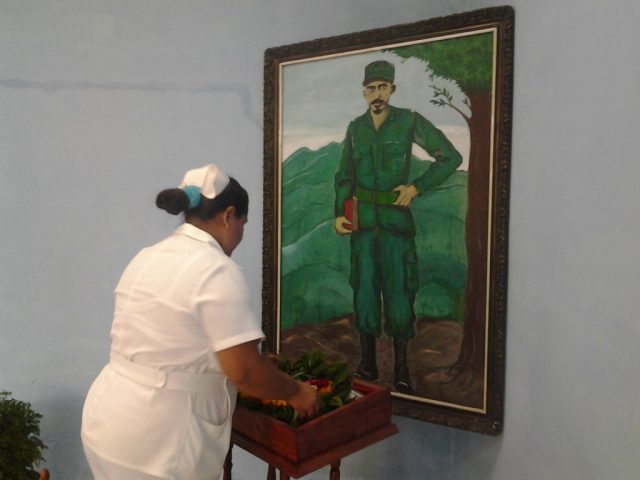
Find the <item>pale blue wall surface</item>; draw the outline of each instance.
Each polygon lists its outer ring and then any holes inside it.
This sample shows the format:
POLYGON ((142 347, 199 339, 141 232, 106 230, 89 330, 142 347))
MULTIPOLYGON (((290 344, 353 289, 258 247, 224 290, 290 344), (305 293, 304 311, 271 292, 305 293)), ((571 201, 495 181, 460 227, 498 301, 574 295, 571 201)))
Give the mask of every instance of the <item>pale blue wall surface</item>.
MULTIPOLYGON (((153 207, 156 191, 177 183, 185 169, 215 160, 253 193, 245 241, 235 255, 247 273, 256 310, 260 309, 262 178, 262 61, 265 48, 492 6, 486 1, 362 0, 246 0, 230 1, 114 0, 0 0, 0 219, 0 387, 27 401, 44 415, 42 428, 48 466, 57 480, 89 479, 78 435, 83 398, 91 381, 107 360, 113 289, 123 267, 138 249, 167 235, 178 221, 153 207)), ((396 417, 401 434, 344 460, 342 478, 357 479, 608 479, 635 480, 640 474, 640 333, 638 284, 640 280, 640 203, 639 120, 640 36, 637 32, 640 4, 632 0, 511 1, 516 10, 515 66, 505 431, 501 438, 489 437, 396 417)), ((237 450, 234 479, 264 478, 264 464, 237 450)), ((326 470, 308 478, 327 478, 326 470)))

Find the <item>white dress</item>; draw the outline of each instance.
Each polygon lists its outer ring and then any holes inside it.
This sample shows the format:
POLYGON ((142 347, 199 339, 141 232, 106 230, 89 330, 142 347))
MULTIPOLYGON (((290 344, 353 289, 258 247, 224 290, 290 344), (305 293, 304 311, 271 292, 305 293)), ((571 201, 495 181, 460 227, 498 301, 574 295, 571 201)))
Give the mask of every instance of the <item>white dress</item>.
POLYGON ((235 388, 222 373, 214 352, 264 337, 263 333, 250 307, 248 290, 239 266, 225 255, 218 243, 207 233, 189 224, 183 224, 170 237, 140 252, 126 268, 115 291, 115 311, 111 334, 111 360, 93 383, 85 401, 82 423, 82 441, 96 478, 128 479, 122 471, 131 470, 131 479, 156 477, 171 480, 210 480, 219 476, 229 445, 231 415, 235 407, 235 388), (118 471, 109 476, 109 466, 117 467, 118 471))

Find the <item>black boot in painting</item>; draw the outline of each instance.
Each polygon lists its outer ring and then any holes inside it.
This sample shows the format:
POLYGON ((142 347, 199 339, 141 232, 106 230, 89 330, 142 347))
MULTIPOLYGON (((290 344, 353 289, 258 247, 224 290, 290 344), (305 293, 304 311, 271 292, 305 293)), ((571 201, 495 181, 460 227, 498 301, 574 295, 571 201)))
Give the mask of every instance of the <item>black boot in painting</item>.
POLYGON ((395 390, 401 393, 411 395, 415 393, 410 377, 407 358, 408 340, 404 339, 394 338, 393 342, 394 346, 394 358, 395 362, 394 367, 394 375, 395 373, 394 386, 395 390))
POLYGON ((379 375, 376 363, 376 339, 375 335, 367 333, 360 333, 361 360, 355 374, 358 377, 369 381, 373 381, 377 380, 379 375))

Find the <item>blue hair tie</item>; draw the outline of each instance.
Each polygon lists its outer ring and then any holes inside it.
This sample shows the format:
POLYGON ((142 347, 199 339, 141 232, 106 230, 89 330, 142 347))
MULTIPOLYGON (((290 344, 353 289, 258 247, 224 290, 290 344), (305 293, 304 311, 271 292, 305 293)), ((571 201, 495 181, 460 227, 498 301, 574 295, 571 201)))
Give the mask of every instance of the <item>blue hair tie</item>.
POLYGON ((200 205, 201 201, 201 197, 200 188, 193 185, 188 185, 183 188, 183 190, 189 199, 189 203, 188 210, 196 208, 200 205))

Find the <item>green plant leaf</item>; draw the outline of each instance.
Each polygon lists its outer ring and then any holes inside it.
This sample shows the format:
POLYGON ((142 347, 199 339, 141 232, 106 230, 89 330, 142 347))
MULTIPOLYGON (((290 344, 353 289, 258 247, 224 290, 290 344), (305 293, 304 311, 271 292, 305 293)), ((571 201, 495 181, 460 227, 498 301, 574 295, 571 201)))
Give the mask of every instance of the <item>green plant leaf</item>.
POLYGON ((0 396, 0 480, 25 480, 34 478, 34 472, 37 479, 37 473, 33 466, 43 460, 42 451, 48 447, 39 439, 40 431, 39 423, 42 415, 33 410, 30 404, 11 398, 11 392, 1 391, 0 396))
MULTIPOLYGON (((318 349, 306 352, 299 358, 293 362, 282 355, 278 356, 276 364, 281 371, 300 381, 319 380, 330 380, 333 391, 321 394, 319 398, 320 407, 319 411, 320 415, 341 407, 350 401, 352 375, 346 363, 328 363, 328 353, 318 349)), ((239 399, 239 405, 252 409, 273 417, 290 425, 297 426, 308 420, 300 418, 295 410, 290 406, 276 406, 268 403, 264 403, 258 399, 247 397, 241 395, 239 399)))

